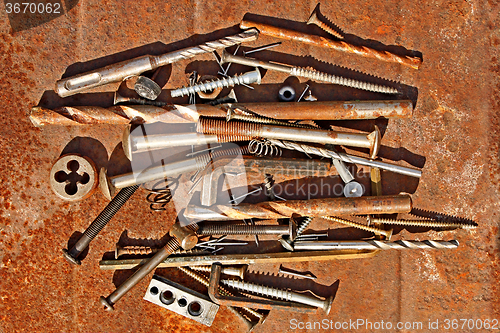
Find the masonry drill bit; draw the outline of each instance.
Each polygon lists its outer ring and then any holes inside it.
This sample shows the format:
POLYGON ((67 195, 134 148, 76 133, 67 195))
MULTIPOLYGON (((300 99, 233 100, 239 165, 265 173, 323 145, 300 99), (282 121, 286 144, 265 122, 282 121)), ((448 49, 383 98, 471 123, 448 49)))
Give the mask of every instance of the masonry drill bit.
POLYGON ((400 166, 379 161, 376 161, 360 157, 343 153, 340 153, 322 148, 316 147, 294 142, 272 139, 268 139, 267 141, 276 146, 281 148, 299 151, 304 153, 307 155, 317 155, 329 158, 337 159, 349 163, 375 167, 397 173, 413 177, 420 178, 422 172, 416 169, 400 166))
POLYGON ((221 63, 225 63, 229 62, 254 67, 258 67, 270 70, 273 70, 286 73, 293 76, 303 77, 317 81, 331 83, 363 90, 388 94, 397 94, 398 90, 394 88, 390 87, 347 78, 321 72, 293 66, 271 62, 267 62, 249 58, 233 55, 224 50, 221 59, 221 63))
POLYGON ((241 33, 215 40, 206 42, 193 47, 186 48, 157 56, 147 55, 114 64, 89 72, 62 79, 56 82, 55 91, 60 97, 65 97, 80 93, 89 89, 115 82, 120 82, 129 77, 137 75, 175 62, 184 59, 188 59, 204 53, 209 53, 219 49, 223 49, 240 43, 256 40, 259 32, 255 29, 250 29, 241 33))
POLYGON ((303 200, 273 201, 263 202, 255 204, 249 204, 243 203, 235 206, 227 205, 215 205, 208 207, 192 205, 188 205, 184 213, 185 218, 193 220, 218 221, 229 220, 241 220, 250 218, 271 219, 289 218, 294 213, 304 216, 352 215, 407 213, 411 210, 411 199, 409 195, 403 194, 401 195, 394 195, 371 197, 344 197, 303 200))
POLYGON ((422 62, 422 59, 418 57, 404 56, 397 55, 387 51, 380 51, 364 46, 358 46, 342 41, 331 40, 318 36, 283 28, 276 27, 269 24, 255 22, 248 20, 243 20, 240 24, 240 28, 245 29, 253 27, 258 29, 261 34, 283 39, 298 41, 315 46, 333 49, 344 52, 351 53, 388 62, 395 62, 415 69, 419 68, 422 62))
POLYGON ((412 249, 418 249, 422 250, 431 249, 454 249, 458 247, 459 243, 457 240, 445 241, 428 240, 422 241, 411 241, 401 240, 393 242, 387 241, 370 240, 368 241, 305 241, 294 242, 294 250, 367 250, 412 249))

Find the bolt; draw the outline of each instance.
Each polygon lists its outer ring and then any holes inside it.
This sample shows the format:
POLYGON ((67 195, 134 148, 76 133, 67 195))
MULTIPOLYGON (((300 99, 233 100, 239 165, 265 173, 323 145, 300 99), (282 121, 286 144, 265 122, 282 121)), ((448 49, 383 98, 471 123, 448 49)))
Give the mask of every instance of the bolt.
POLYGON ((476 225, 463 223, 458 222, 458 223, 447 222, 432 220, 409 220, 397 219, 375 218, 371 217, 369 221, 371 223, 379 223, 396 225, 413 226, 425 227, 438 228, 453 228, 472 229, 476 228, 476 225))
POLYGON ((123 188, 108 204, 97 217, 84 232, 75 245, 68 251, 67 249, 63 249, 63 254, 66 260, 71 263, 81 265, 81 261, 78 257, 88 246, 91 242, 107 224, 111 219, 125 203, 135 192, 139 187, 139 185, 134 185, 132 186, 123 188))
MULTIPOLYGON (((313 217, 307 216, 306 215, 300 223, 295 222, 299 225, 295 238, 291 238, 289 237, 283 236, 279 238, 279 241, 284 248, 290 251, 294 251, 293 243, 297 237, 299 237, 306 229, 313 219, 313 217)), ((299 215, 295 214, 293 214, 291 218, 296 220, 297 219, 299 215)))
POLYGON ((308 25, 312 24, 316 25, 328 33, 339 39, 343 39, 343 36, 323 22, 318 19, 316 12, 317 11, 313 11, 313 12, 306 23, 308 25))
POLYGON ((286 290, 264 286, 246 282, 234 280, 221 280, 220 282, 231 287, 245 291, 258 294, 285 300, 288 301, 300 303, 320 308, 324 310, 326 314, 329 314, 333 301, 333 295, 324 300, 321 300, 315 297, 309 296, 286 290))
POLYGON ((192 249, 196 244, 197 238, 192 229, 197 229, 192 227, 181 227, 177 222, 172 228, 169 233, 172 238, 168 241, 166 245, 161 249, 132 275, 105 299, 102 295, 100 299, 101 304, 109 311, 114 310, 114 304, 151 272, 171 254, 177 250, 181 246, 186 250, 192 249))
MULTIPOLYGON (((209 271, 211 271, 211 266, 197 266, 190 269, 186 267, 178 267, 178 269, 208 288, 210 283, 208 278, 204 276, 191 270, 193 269, 195 270, 201 267, 209 267, 209 271)), ((260 319, 257 324, 262 324, 265 320, 267 316, 260 313, 252 309, 244 307, 242 309, 252 315, 260 319)), ((234 296, 234 294, 227 290, 223 287, 219 285, 218 288, 219 293, 224 296, 234 296)), ((222 269, 224 272, 224 268, 230 268, 228 267, 223 267, 222 269)), ((252 326, 248 328, 253 328, 255 325, 252 326)))
POLYGON ((351 221, 344 219, 332 216, 322 216, 324 219, 335 222, 347 225, 352 227, 371 232, 375 233, 374 234, 386 236, 384 237, 389 240, 391 238, 393 230, 385 230, 372 227, 362 224, 351 221))
POLYGON ((359 134, 355 133, 339 132, 317 129, 308 129, 244 122, 240 121, 228 122, 222 119, 201 116, 198 120, 196 132, 206 134, 229 135, 239 135, 247 140, 256 138, 277 139, 290 139, 298 141, 326 144, 342 145, 365 148, 369 148, 372 155, 375 148, 378 149, 378 144, 380 136, 377 130, 369 134, 359 134))
POLYGON ((235 75, 235 76, 207 82, 187 87, 176 89, 171 91, 171 97, 180 97, 185 95, 192 94, 202 91, 202 92, 209 91, 213 90, 217 88, 230 87, 237 85, 244 84, 250 84, 255 83, 260 84, 261 78, 260 71, 256 68, 255 70, 241 75, 235 75))
POLYGON ((286 121, 278 120, 270 118, 257 115, 244 115, 235 113, 233 108, 229 108, 227 112, 226 121, 235 120, 239 120, 253 123, 264 124, 269 124, 273 125, 293 127, 300 128, 304 128, 317 129, 316 127, 309 125, 300 124, 292 123, 286 121))
POLYGON ((296 224, 294 220, 290 219, 289 225, 230 225, 232 224, 226 225, 218 223, 216 224, 205 224, 200 226, 197 232, 200 235, 293 235, 294 239, 296 236, 296 224))
POLYGON ((304 68, 295 67, 276 63, 272 63, 249 58, 232 55, 224 50, 221 59, 221 63, 233 62, 235 63, 252 67, 258 67, 270 70, 273 70, 286 73, 293 76, 303 77, 322 82, 326 82, 335 84, 359 89, 369 91, 390 94, 397 94, 398 90, 394 88, 386 86, 350 79, 321 72, 314 70, 308 70, 304 68))

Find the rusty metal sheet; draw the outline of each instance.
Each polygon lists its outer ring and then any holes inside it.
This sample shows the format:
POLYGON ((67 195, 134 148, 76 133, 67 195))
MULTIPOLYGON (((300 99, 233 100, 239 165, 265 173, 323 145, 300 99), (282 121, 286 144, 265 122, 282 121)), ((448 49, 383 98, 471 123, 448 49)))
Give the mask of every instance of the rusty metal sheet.
MULTIPOLYGON (((277 48, 252 55, 262 60, 281 62, 378 84, 390 84, 401 91, 395 100, 411 100, 415 106, 412 119, 319 122, 323 125, 368 132, 377 124, 384 135, 379 155, 384 161, 405 161, 424 170, 420 181, 382 171, 382 191, 385 196, 411 191, 414 207, 472 218, 480 224, 476 230, 433 231, 418 228, 396 229, 394 239, 457 239, 461 245, 454 251, 385 251, 372 258, 326 262, 307 261, 288 265, 295 270, 313 272, 319 279, 310 282, 256 273, 277 273, 279 264, 258 264, 250 266, 249 279, 259 283, 312 291, 321 296, 336 295, 330 314, 303 314, 274 310, 254 332, 304 332, 306 323, 327 321, 328 325, 361 319, 371 323, 423 323, 422 333, 437 320, 443 332, 445 320, 459 319, 456 332, 482 331, 463 327, 460 319, 500 321, 499 241, 500 171, 500 90, 500 19, 498 2, 439 0, 429 2, 385 0, 353 0, 322 3, 320 19, 334 23, 345 35, 345 42, 402 55, 420 54, 423 60, 418 70, 401 65, 286 40, 277 48)), ((173 224, 176 214, 172 204, 162 213, 151 212, 144 200, 147 193, 140 189, 93 242, 82 266, 74 267, 64 261, 61 250, 75 231, 82 232, 107 204, 100 192, 81 202, 67 203, 51 192, 48 177, 52 164, 63 154, 78 153, 91 158, 98 168, 105 166, 116 174, 129 171, 119 144, 125 125, 57 126, 34 127, 29 118, 30 109, 36 105, 46 109, 92 105, 109 108, 119 84, 101 87, 90 92, 61 99, 53 91, 56 80, 147 54, 158 55, 239 32, 238 26, 245 15, 294 30, 330 38, 326 32, 304 23, 317 3, 296 1, 180 1, 176 2, 65 0, 56 14, 7 13, 6 0, 0 13, 0 98, 3 112, 0 140, 0 331, 89 332, 244 332, 233 313, 222 307, 210 329, 141 300, 149 281, 144 280, 120 301, 114 314, 102 311, 97 298, 107 294, 128 277, 131 272, 99 270, 98 263, 106 252, 112 251, 117 240, 132 246, 145 239, 162 239, 173 224)), ((186 104, 188 99, 171 100, 167 91, 187 85, 189 73, 196 69, 202 75, 216 73, 219 68, 211 54, 169 65, 163 72, 164 91, 158 100, 186 104)), ((263 73, 262 84, 251 90, 241 86, 234 89, 240 103, 277 102, 278 91, 284 83, 302 92, 307 82, 274 71, 263 73)), ((319 101, 382 100, 380 94, 309 81, 310 88, 319 101)), ((370 235, 340 228, 330 231, 336 239, 353 239, 370 235)), ((195 283, 166 268, 158 273, 190 286, 195 283)), ((262 35, 243 49, 277 42, 275 38, 262 35)), ((365 186, 369 186, 369 168, 359 167, 356 175, 365 186)), ((315 221, 311 228, 318 230, 332 228, 327 222, 315 221)), ((228 74, 232 75, 249 70, 234 63, 228 74)), ((371 331, 361 326, 358 331, 371 331)))

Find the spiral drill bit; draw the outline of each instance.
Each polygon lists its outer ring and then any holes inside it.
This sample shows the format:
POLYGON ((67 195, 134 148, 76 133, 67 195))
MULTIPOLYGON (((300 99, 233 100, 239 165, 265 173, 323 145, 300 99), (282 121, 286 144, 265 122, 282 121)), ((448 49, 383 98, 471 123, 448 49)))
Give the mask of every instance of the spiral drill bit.
POLYGON ((350 44, 344 41, 331 40, 318 36, 283 28, 276 27, 269 24, 255 22, 248 20, 243 20, 240 24, 240 28, 245 29, 253 27, 258 29, 261 34, 268 35, 277 38, 293 40, 320 47, 333 49, 344 52, 351 53, 388 62, 395 62, 418 70, 422 62, 422 59, 418 57, 404 56, 397 55, 387 51, 380 51, 364 46, 358 46, 350 44))
POLYGON ((255 83, 260 84, 261 78, 260 72, 257 68, 255 70, 241 75, 237 75, 217 80, 210 81, 191 86, 181 88, 177 89, 171 91, 171 97, 179 97, 200 92, 211 91, 218 88, 231 87, 242 84, 250 84, 255 83))
POLYGON ((299 151, 304 153, 307 155, 317 155, 329 158, 337 159, 349 163, 363 165, 373 167, 377 167, 381 169, 413 177, 420 178, 421 176, 421 171, 419 170, 378 161, 371 160, 356 156, 336 152, 322 148, 315 147, 293 142, 273 139, 267 140, 272 144, 281 148, 299 151))
POLYGON ((400 250, 405 249, 418 249, 422 250, 433 249, 454 249, 458 247, 459 243, 457 240, 445 241, 425 240, 427 241, 411 241, 401 240, 393 242, 387 241, 370 240, 368 241, 324 241, 320 242, 310 241, 306 241, 294 242, 294 250, 328 250, 383 250, 396 249, 400 250))
POLYGON ((309 70, 304 68, 295 67, 287 65, 262 61, 250 58, 232 55, 224 50, 221 59, 221 63, 225 63, 229 62, 254 67, 260 67, 266 69, 287 73, 294 76, 303 77, 318 81, 331 83, 335 84, 363 90, 388 94, 397 94, 398 90, 394 88, 390 87, 346 78, 313 70, 309 70))
POLYGON ((196 46, 186 48, 157 56, 147 55, 114 64, 92 71, 67 78, 62 79, 56 82, 55 91, 60 97, 65 97, 80 93, 89 89, 115 82, 120 82, 127 78, 170 64, 183 59, 188 59, 204 53, 209 53, 219 49, 223 49, 238 44, 255 40, 258 36, 258 31, 255 29, 250 29, 241 33, 212 41, 206 42, 196 46))

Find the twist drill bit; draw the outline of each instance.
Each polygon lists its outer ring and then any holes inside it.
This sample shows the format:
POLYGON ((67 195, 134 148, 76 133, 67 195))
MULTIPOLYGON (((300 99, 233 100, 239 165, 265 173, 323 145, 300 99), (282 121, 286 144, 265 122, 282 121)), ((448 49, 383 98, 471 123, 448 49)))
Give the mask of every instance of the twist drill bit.
POLYGON ((329 158, 337 159, 349 163, 357 164, 374 167, 409 176, 419 178, 421 177, 421 171, 419 170, 378 161, 371 160, 356 156, 336 152, 322 148, 314 147, 298 143, 287 141, 272 139, 267 139, 270 143, 278 147, 302 152, 308 155, 317 155, 329 158))
POLYGON ((286 39, 299 41, 308 44, 321 47, 333 49, 344 52, 351 53, 388 62, 395 62, 415 69, 419 68, 422 62, 422 59, 418 57, 403 56, 397 55, 387 51, 380 51, 364 46, 356 46, 343 41, 330 40, 322 37, 295 31, 289 29, 276 27, 268 24, 255 22, 248 20, 243 20, 240 24, 240 28, 244 29, 252 27, 257 28, 261 34, 272 36, 276 38, 286 39))
POLYGON ((393 242, 387 241, 370 240, 368 241, 323 241, 319 242, 315 241, 302 241, 294 243, 294 249, 299 250, 367 250, 412 249, 419 249, 423 250, 430 249, 454 249, 458 247, 459 243, 457 240, 447 241, 437 241, 433 240, 419 241, 411 241, 401 240, 393 242))
POLYGON ((250 58, 242 57, 233 55, 225 51, 224 50, 221 59, 221 63, 225 63, 229 62, 254 67, 259 67, 271 70, 288 73, 289 75, 303 77, 318 81, 331 83, 369 91, 390 94, 397 94, 398 90, 394 88, 390 87, 346 78, 314 70, 310 70, 303 68, 295 67, 287 65, 262 61, 250 58))
POLYGON ((260 85, 261 79, 260 71, 256 68, 254 71, 248 72, 241 75, 236 75, 229 77, 217 80, 210 81, 191 86, 181 88, 177 89, 171 91, 171 97, 179 97, 200 92, 211 91, 218 88, 231 87, 236 85, 256 83, 260 85))
POLYGON ((106 67, 60 80, 56 82, 55 89, 56 93, 61 97, 67 97, 96 87, 115 82, 120 82, 129 77, 143 73, 175 62, 184 59, 188 59, 204 53, 208 53, 238 44, 255 40, 258 36, 258 31, 255 29, 250 29, 241 33, 201 44, 193 47, 186 48, 157 56, 147 55, 107 66, 106 67))

